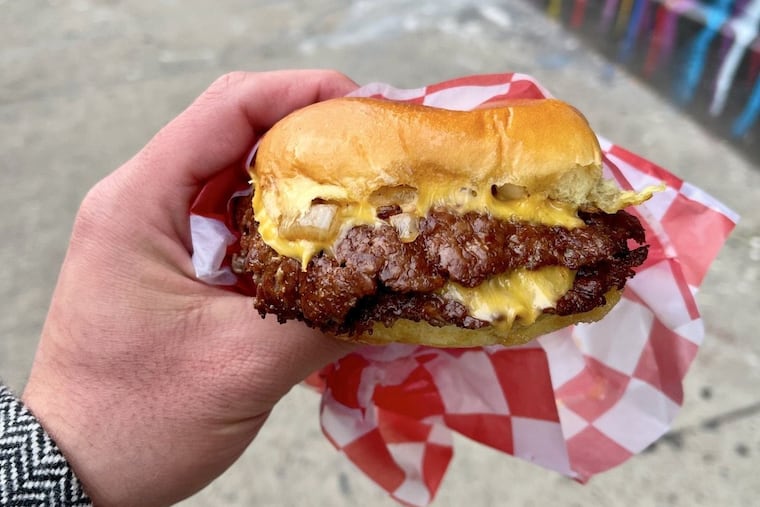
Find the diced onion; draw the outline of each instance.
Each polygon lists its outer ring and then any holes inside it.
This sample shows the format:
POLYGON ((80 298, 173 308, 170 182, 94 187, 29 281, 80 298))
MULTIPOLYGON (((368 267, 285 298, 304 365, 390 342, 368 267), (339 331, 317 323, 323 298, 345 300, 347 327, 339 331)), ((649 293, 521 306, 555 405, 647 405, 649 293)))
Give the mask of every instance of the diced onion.
POLYGON ((328 239, 333 235, 333 227, 337 213, 338 206, 334 204, 313 204, 306 213, 293 220, 281 227, 281 234, 288 239, 302 239, 314 241, 318 241, 328 239))
POLYGON ((391 224, 396 230, 402 242, 411 242, 415 240, 419 234, 418 218, 411 213, 399 213, 390 217, 389 220, 391 224))

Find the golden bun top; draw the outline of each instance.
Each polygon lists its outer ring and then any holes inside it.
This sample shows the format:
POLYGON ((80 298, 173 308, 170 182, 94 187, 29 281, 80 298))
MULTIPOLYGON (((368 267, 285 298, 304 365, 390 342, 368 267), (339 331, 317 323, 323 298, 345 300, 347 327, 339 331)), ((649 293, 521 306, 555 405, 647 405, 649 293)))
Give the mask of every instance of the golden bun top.
POLYGON ((263 138, 250 171, 255 190, 253 205, 263 239, 281 254, 301 259, 304 265, 315 252, 328 249, 347 227, 377 222, 376 209, 383 205, 397 205, 405 212, 421 217, 433 206, 445 206, 461 212, 487 212, 505 219, 517 219, 568 227, 583 226, 576 213, 579 207, 597 207, 612 212, 632 203, 626 193, 603 183, 601 152, 597 138, 583 115, 562 101, 551 99, 510 101, 498 107, 463 112, 377 99, 341 98, 317 103, 296 111, 278 122, 263 138))
POLYGON ((255 167, 263 190, 278 186, 288 179, 307 179, 324 188, 322 192, 341 195, 356 201, 364 199, 380 187, 406 185, 420 188, 440 185, 443 180, 465 187, 474 187, 509 184, 525 187, 529 193, 546 192, 551 197, 582 200, 601 176, 601 154, 597 138, 586 120, 577 110, 558 100, 522 100, 503 107, 462 112, 376 99, 344 98, 317 103, 295 112, 277 124, 264 138, 259 148, 260 163, 255 167), (573 192, 569 196, 564 182, 570 171, 573 179, 573 192))

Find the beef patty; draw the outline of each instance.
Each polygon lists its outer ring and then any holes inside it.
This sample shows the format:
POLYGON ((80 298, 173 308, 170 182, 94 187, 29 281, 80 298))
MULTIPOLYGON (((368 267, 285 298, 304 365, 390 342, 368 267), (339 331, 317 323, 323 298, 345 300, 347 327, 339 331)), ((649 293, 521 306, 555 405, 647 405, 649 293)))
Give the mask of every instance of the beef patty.
MULTIPOLYGON (((390 326, 398 319, 425 321, 435 326, 451 325, 471 329, 487 326, 488 322, 471 317, 462 303, 446 299, 437 293, 449 280, 467 287, 475 287, 488 278, 518 268, 536 269, 547 266, 563 266, 576 271, 573 287, 557 302, 557 306, 543 311, 563 315, 586 312, 605 304, 605 294, 613 288, 622 289, 634 268, 646 260, 648 246, 629 249, 629 241, 641 246, 645 240, 644 230, 637 218, 623 211, 608 215, 603 213, 578 213, 587 226, 572 229, 521 222, 502 221, 486 214, 470 213, 461 215, 435 208, 419 221, 419 234, 412 242, 403 242, 394 227, 387 225, 354 227, 336 244, 332 255, 322 252, 311 259, 304 271, 299 260, 280 255, 261 240, 251 205, 247 202, 236 213, 241 235, 239 252, 233 256, 233 271, 251 277, 255 289, 254 306, 262 316, 271 312, 282 322, 295 318, 323 331, 352 335, 369 332, 376 321, 390 326)), ((384 209, 377 212, 380 218, 387 219, 400 210, 384 209)))

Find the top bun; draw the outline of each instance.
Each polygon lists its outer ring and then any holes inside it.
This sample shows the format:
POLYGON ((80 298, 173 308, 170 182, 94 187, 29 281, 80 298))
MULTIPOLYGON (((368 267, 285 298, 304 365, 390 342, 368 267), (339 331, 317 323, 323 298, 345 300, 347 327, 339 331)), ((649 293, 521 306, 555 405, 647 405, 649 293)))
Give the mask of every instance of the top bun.
POLYGON ((279 193, 278 205, 292 209, 293 204, 304 211, 313 198, 363 201, 379 188, 405 185, 417 188, 441 185, 443 180, 467 188, 509 184, 525 188, 529 194, 544 193, 550 198, 582 204, 602 176, 601 154, 597 138, 582 114, 562 101, 551 99, 512 101, 501 107, 462 112, 412 104, 365 98, 339 98, 310 105, 287 116, 268 132, 259 146, 255 171, 260 191, 279 193), (294 203, 292 194, 282 195, 288 188, 287 180, 308 180, 314 184, 314 195, 299 197, 310 202, 305 205, 294 203))

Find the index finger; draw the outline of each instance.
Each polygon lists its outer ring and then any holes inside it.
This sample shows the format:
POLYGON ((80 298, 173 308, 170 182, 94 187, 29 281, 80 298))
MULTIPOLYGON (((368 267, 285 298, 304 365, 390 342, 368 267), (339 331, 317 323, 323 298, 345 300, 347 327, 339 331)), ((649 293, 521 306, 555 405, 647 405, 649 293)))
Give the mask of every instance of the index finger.
POLYGON ((287 70, 259 73, 233 72, 217 80, 182 113, 159 132, 138 155, 143 163, 137 164, 145 170, 150 181, 162 180, 177 188, 194 188, 217 172, 241 160, 252 147, 257 137, 288 113, 312 103, 345 95, 357 87, 356 83, 338 72, 325 70, 287 70))

